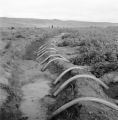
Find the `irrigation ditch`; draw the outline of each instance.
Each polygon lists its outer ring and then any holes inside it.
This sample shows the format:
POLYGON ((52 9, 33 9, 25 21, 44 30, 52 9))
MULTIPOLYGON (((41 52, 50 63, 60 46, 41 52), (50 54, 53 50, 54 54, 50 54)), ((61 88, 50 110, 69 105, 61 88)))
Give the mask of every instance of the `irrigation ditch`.
MULTIPOLYGON (((19 50, 17 55, 16 49, 13 47, 11 51, 9 49, 7 54, 3 59, 3 63, 0 67, 0 77, 1 75, 0 84, 0 120, 118 120, 118 89, 117 85, 118 81, 117 77, 112 80, 113 76, 109 80, 104 76, 99 78, 92 74, 92 68, 89 66, 83 66, 75 65, 71 62, 69 58, 66 57, 63 52, 57 49, 55 38, 47 41, 41 41, 37 40, 32 42, 34 44, 28 44, 28 49, 24 47, 25 46, 23 41, 23 47, 26 51, 23 55, 23 50, 22 52, 23 56, 18 54, 21 52, 19 50)), ((4 52, 4 50, 2 54, 6 52, 4 52)))
POLYGON ((47 119, 54 120, 117 120, 118 118, 118 111, 117 100, 114 99, 108 96, 106 91, 109 91, 109 86, 103 79, 97 78, 93 75, 91 73, 91 68, 87 66, 78 66, 74 65, 67 59, 63 57, 59 51, 55 50, 54 44, 53 46, 45 43, 45 44, 41 46, 35 54, 37 54, 37 58, 36 61, 42 66, 41 70, 42 72, 47 71, 51 72, 49 73, 53 75, 54 75, 56 79, 54 79, 51 83, 51 89, 49 94, 48 97, 54 99, 54 102, 48 105, 47 115, 48 115, 47 119))

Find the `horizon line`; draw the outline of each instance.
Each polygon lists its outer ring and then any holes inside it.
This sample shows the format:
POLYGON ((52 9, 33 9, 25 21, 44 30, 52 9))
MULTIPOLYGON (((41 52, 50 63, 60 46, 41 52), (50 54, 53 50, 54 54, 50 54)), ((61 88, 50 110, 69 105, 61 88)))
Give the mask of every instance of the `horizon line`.
POLYGON ((0 16, 0 18, 5 18, 18 19, 31 19, 44 20, 52 20, 65 21, 66 22, 67 21, 80 22, 88 22, 101 23, 105 23, 118 24, 118 22, 114 22, 102 21, 88 21, 84 20, 70 19, 62 19, 58 18, 60 19, 56 18, 37 18, 31 17, 33 18, 27 17, 12 17, 0 16))

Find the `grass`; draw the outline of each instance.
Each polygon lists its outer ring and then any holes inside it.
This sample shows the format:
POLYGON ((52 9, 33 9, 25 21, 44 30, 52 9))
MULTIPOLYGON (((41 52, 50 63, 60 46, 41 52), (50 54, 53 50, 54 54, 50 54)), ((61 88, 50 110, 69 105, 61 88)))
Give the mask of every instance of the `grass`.
POLYGON ((17 91, 9 86, 3 85, 5 84, 0 84, 0 87, 8 93, 8 95, 7 99, 4 103, 0 109, 0 119, 3 120, 17 120, 21 118, 22 118, 22 113, 19 111, 18 106, 19 108, 19 103, 21 100, 21 99, 17 93, 18 92, 14 92, 17 91))

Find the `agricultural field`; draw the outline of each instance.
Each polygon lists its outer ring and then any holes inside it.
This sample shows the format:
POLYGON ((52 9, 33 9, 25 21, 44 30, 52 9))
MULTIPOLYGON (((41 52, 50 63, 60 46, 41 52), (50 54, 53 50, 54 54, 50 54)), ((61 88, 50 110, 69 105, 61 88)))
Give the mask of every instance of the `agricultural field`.
POLYGON ((114 26, 108 27, 91 27, 71 28, 53 27, 55 28, 47 27, 38 28, 34 27, 1 27, 0 30, 0 120, 118 120, 118 27, 114 26))

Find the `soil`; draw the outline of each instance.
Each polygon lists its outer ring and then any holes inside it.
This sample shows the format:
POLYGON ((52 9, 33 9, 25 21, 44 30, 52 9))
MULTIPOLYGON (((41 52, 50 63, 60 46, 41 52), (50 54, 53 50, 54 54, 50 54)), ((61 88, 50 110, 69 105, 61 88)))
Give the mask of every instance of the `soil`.
MULTIPOLYGON (((32 60, 30 60, 24 57, 22 57, 26 55, 26 46, 30 45, 31 39, 32 38, 27 38, 33 36, 26 36, 30 33, 24 34, 22 34, 21 38, 15 38, 15 40, 9 41, 5 38, 3 38, 7 40, 0 40, 0 83, 2 83, 6 86, 4 90, 1 86, 0 89, 0 120, 46 120, 48 116, 49 112, 49 108, 53 113, 56 108, 57 108, 69 101, 74 99, 74 97, 87 96, 91 95, 95 97, 99 97, 107 99, 112 102, 111 98, 116 99, 118 98, 117 94, 118 89, 118 85, 113 83, 118 82, 118 74, 116 73, 111 73, 111 76, 107 75, 102 77, 103 81, 110 87, 108 91, 104 91, 99 85, 94 82, 84 82, 82 81, 87 81, 84 79, 80 82, 75 83, 71 84, 71 90, 67 88, 66 89, 64 93, 64 90, 62 96, 57 96, 59 97, 55 98, 51 96, 52 90, 53 87, 55 91, 58 87, 57 85, 55 89, 55 87, 51 84, 62 71, 61 69, 54 69, 59 65, 55 66, 54 64, 49 66, 48 70, 44 71, 46 72, 41 72, 41 68, 42 66, 32 58, 32 60), (76 92, 72 92, 72 88, 77 88, 80 94, 75 94, 76 92), (65 94, 69 96, 70 94, 71 98, 69 100, 65 94), (53 105, 54 110, 48 106, 52 107, 53 105), (107 77, 106 76, 110 76, 109 78, 107 77), (109 79, 111 80, 106 80, 109 79), (82 87, 77 87, 80 86, 82 87), (63 98, 61 97, 64 96, 63 98)), ((117 120, 118 116, 117 117, 117 112, 110 109, 104 106, 94 103, 96 104, 90 103, 83 103, 84 107, 81 108, 80 113, 80 117, 79 115, 76 115, 78 111, 74 114, 78 119, 78 116, 79 116, 79 120, 114 120, 112 119, 117 120), (104 111, 104 113, 100 113, 100 110, 104 111), (101 110, 100 107, 104 108, 101 110), (89 111, 90 113, 87 112, 89 111), (108 114, 109 111, 109 116, 108 114)), ((73 53, 76 52, 74 48, 68 47, 59 47, 55 46, 55 47, 59 52, 62 55, 66 58, 69 59, 73 57, 73 53)), ((57 44, 61 37, 64 33, 63 33, 49 39, 52 43, 57 44)), ((70 67, 70 63, 69 65, 62 61, 60 66, 65 67, 64 69, 66 69, 70 67)), ((70 112, 71 114, 73 109, 69 109, 69 114, 66 112, 65 111, 66 115, 68 114, 67 118, 70 119, 70 120, 74 119, 73 116, 69 117, 70 112)), ((54 119, 60 120, 64 120, 64 114, 63 112, 61 117, 61 115, 54 119)), ((86 71, 84 71, 74 71, 74 73, 82 73, 86 71)), ((65 78, 72 77, 70 72, 70 77, 69 75, 64 78, 63 78, 65 82, 65 78)), ((22 33, 26 33, 25 32, 20 29, 21 34, 22 33)), ((76 110, 80 109, 77 105, 78 108, 76 110)), ((71 66, 73 66, 72 63, 71 66)))

